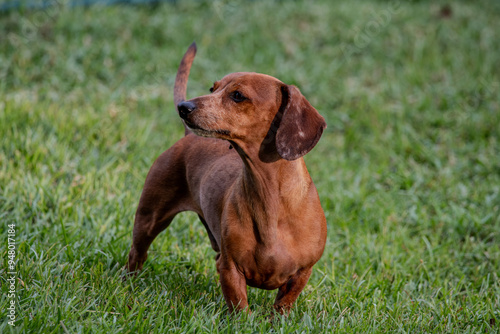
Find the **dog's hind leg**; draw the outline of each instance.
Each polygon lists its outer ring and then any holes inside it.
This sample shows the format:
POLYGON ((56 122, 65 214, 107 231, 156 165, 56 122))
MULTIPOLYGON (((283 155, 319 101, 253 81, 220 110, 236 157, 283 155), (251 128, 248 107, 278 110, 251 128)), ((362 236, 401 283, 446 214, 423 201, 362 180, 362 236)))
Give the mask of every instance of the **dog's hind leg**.
POLYGON ((158 234, 168 227, 177 213, 191 209, 191 205, 189 203, 188 188, 185 182, 184 169, 177 154, 175 149, 170 149, 162 154, 154 163, 147 177, 135 217, 132 246, 129 254, 127 268, 130 271, 141 270, 143 265, 147 258, 147 253, 151 244, 158 234))
POLYGON ((132 247, 129 253, 127 268, 129 272, 140 270, 142 269, 143 265, 147 258, 147 253, 150 246, 153 241, 159 233, 169 226, 175 215, 175 213, 161 220, 156 219, 149 216, 137 213, 134 226, 132 247))

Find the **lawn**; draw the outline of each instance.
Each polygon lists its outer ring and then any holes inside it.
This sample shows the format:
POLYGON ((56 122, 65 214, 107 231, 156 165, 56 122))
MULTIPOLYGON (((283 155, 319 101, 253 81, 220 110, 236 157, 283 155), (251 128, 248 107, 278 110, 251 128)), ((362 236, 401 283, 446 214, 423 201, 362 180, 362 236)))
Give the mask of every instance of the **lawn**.
POLYGON ((500 332, 500 5, 498 1, 454 1, 449 7, 430 1, 219 1, 180 1, 156 6, 66 7, 57 5, 42 11, 0 13, 0 211, 1 261, 0 333, 259 333, 390 332, 469 333, 500 332), (214 255, 205 231, 195 214, 183 213, 154 242, 143 272, 136 278, 123 281, 123 269, 131 243, 133 219, 147 172, 157 156, 183 136, 183 128, 173 106, 173 81, 182 54, 193 40, 199 45, 188 88, 188 98, 207 93, 212 82, 233 71, 253 71, 269 74, 298 87, 325 118, 329 126, 317 146, 305 159, 317 187, 328 222, 328 238, 325 252, 290 316, 268 319, 276 292, 248 288, 252 315, 228 316, 216 271, 214 255), (14 300, 15 326, 9 325, 10 302, 14 300), (15 249, 15 262, 9 269, 9 236, 11 249, 15 249))

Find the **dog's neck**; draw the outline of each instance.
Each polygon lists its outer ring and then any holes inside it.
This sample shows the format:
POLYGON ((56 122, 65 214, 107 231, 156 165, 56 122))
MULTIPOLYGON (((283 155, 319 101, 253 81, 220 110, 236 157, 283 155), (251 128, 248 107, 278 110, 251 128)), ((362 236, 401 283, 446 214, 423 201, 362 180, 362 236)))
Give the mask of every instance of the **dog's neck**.
POLYGON ((272 245, 275 241, 278 228, 278 219, 285 214, 290 214, 294 209, 298 207, 297 203, 305 196, 310 185, 311 181, 304 162, 302 158, 292 161, 288 161, 281 158, 275 159, 271 162, 262 161, 258 151, 251 148, 243 148, 235 143, 231 143, 240 156, 244 164, 244 168, 241 177, 241 186, 242 194, 245 198, 249 206, 255 228, 256 235, 259 243, 272 245))

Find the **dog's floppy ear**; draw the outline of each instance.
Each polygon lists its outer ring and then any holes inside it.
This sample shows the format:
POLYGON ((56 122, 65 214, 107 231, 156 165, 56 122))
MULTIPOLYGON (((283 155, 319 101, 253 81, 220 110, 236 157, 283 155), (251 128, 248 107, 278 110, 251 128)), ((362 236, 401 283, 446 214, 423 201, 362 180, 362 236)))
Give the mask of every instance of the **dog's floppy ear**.
POLYGON ((280 123, 276 135, 276 148, 279 155, 286 160, 295 160, 307 154, 317 143, 326 127, 326 123, 324 119, 310 103, 306 99, 301 93, 297 87, 291 85, 281 86, 282 98, 282 105, 286 103, 280 123))

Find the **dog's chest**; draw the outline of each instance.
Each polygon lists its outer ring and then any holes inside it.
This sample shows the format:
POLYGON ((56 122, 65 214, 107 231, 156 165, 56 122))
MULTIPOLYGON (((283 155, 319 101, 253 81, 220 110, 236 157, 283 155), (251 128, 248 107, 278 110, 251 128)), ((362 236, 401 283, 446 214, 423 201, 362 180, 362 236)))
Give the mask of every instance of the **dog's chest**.
POLYGON ((249 286, 272 290, 277 288, 284 284, 288 279, 296 273, 299 268, 298 264, 293 258, 291 254, 287 249, 280 247, 280 243, 270 247, 264 246, 257 246, 253 249, 245 251, 236 259, 237 265, 244 275, 249 286))

